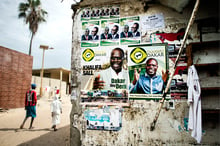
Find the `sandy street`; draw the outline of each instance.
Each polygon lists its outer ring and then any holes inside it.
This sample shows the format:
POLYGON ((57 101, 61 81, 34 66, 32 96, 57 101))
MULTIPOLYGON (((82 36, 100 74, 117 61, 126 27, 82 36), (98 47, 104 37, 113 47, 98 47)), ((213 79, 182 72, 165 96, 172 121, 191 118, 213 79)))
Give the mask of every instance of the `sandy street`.
POLYGON ((69 145, 69 137, 70 131, 69 127, 70 121, 70 114, 72 106, 69 96, 66 96, 62 97, 62 104, 63 112, 61 115, 61 123, 58 127, 58 131, 54 132, 52 128, 51 119, 50 106, 51 100, 45 99, 46 98, 41 98, 38 102, 36 109, 37 109, 37 116, 33 124, 34 129, 29 130, 28 128, 30 123, 31 118, 29 118, 26 122, 24 126, 24 129, 19 129, 20 126, 23 121, 26 112, 23 108, 11 109, 6 111, 0 112, 0 145, 3 146, 14 146, 19 145, 24 146, 22 145, 28 146, 26 145, 37 146, 41 145, 50 146, 50 145, 57 146, 64 146, 69 145))

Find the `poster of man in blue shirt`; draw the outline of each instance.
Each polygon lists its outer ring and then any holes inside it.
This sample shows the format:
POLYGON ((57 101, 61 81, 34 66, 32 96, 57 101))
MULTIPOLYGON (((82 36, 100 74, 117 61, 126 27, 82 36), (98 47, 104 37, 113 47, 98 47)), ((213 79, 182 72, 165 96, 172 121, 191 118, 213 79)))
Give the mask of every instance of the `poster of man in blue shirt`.
POLYGON ((154 58, 149 58, 146 62, 146 70, 145 74, 141 75, 140 76, 140 71, 142 70, 137 71, 135 68, 134 74, 134 78, 133 83, 132 81, 133 86, 131 90, 131 93, 135 93, 152 94, 162 94, 164 87, 164 83, 166 82, 167 78, 167 73, 163 71, 162 72, 162 76, 160 75, 156 75, 158 67, 158 63, 156 59, 154 58))
POLYGON ((129 46, 129 58, 128 62, 129 76, 130 83, 129 84, 129 97, 132 98, 161 98, 168 78, 167 61, 166 48, 166 44, 147 44, 145 45, 133 45, 129 46))

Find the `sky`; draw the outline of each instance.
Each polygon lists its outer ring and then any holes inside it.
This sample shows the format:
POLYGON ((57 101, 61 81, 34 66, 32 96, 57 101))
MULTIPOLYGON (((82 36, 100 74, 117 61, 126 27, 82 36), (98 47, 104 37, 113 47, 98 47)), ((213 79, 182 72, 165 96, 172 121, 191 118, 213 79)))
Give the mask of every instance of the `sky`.
MULTIPOLYGON (((40 45, 46 45, 50 47, 55 49, 50 49, 45 51, 44 62, 44 68, 60 68, 71 69, 71 49, 72 43, 71 45, 72 39, 72 15, 73 11, 71 9, 71 5, 73 2, 73 0, 64 0, 61 4, 61 0, 41 0, 42 8, 48 12, 48 14, 46 18, 47 22, 40 24, 37 32, 33 39, 31 56, 33 56, 33 69, 41 69, 42 65, 43 50, 40 49, 40 45)), ((31 35, 31 32, 29 31, 28 24, 25 24, 24 20, 18 18, 18 7, 20 2, 26 2, 26 0, 1 0, 0 7, 0 46, 2 46, 22 53, 29 54, 29 47, 31 35)))

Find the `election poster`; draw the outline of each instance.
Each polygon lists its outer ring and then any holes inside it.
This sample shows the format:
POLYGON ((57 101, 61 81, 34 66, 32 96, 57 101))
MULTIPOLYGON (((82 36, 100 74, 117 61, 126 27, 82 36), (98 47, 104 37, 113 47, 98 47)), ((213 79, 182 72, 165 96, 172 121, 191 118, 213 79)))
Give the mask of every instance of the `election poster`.
POLYGON ((91 8, 84 8, 82 9, 81 10, 81 21, 86 21, 90 20, 90 14, 91 8))
POLYGON ((140 17, 138 16, 133 16, 135 17, 131 17, 121 18, 120 21, 120 41, 121 45, 138 44, 140 43, 141 36, 140 27, 140 17))
POLYGON ((164 79, 167 68, 168 70, 167 54, 166 50, 167 44, 148 44, 144 45, 134 45, 128 46, 128 59, 129 81, 129 98, 132 99, 142 99, 140 98, 149 99, 159 99, 161 98, 165 88, 165 83, 164 79))
POLYGON ((95 20, 104 19, 112 19, 119 18, 120 16, 120 6, 118 5, 115 5, 111 6, 98 7, 86 8, 82 8, 80 13, 81 17, 81 21, 95 20))
POLYGON ((102 104, 113 105, 128 106, 128 77, 127 54, 127 47, 114 46, 106 47, 100 47, 94 48, 88 48, 82 49, 82 57, 81 61, 82 67, 82 76, 83 76, 82 80, 85 80, 85 76, 87 78, 86 81, 85 87, 82 88, 81 93, 81 103, 87 105, 104 105, 102 104))
POLYGON ((100 39, 101 37, 100 45, 103 46, 112 46, 119 45, 119 19, 110 19, 106 20, 101 20, 101 34, 100 39))
POLYGON ((164 17, 162 13, 157 14, 145 16, 141 16, 140 20, 141 19, 140 23, 141 21, 141 27, 142 31, 156 30, 160 29, 165 28, 165 26, 164 17))
MULTIPOLYGON (((178 100, 187 99, 187 71, 188 73, 187 66, 187 61, 186 50, 184 47, 181 55, 177 64, 176 70, 175 70, 173 78, 171 82, 170 88, 170 92, 171 98, 172 99, 178 100)), ((174 44, 168 44, 168 48, 169 64, 170 67, 173 67, 175 63, 180 47, 180 44, 178 44, 172 43, 174 44)))
POLYGON ((99 20, 100 18, 100 8, 98 7, 94 7, 92 8, 91 9, 91 15, 90 16, 91 20, 99 20))
POLYGON ((109 106, 105 106, 105 107, 98 109, 99 108, 93 109, 94 108, 89 108, 84 111, 84 116, 87 122, 87 129, 94 130, 106 130, 117 131, 121 129, 122 125, 122 110, 118 108, 110 108, 109 106))
POLYGON ((120 16, 120 6, 118 5, 114 5, 116 6, 111 6, 110 9, 110 19, 115 18, 119 18, 120 16))
POLYGON ((187 74, 188 70, 187 71, 187 66, 180 66, 180 65, 179 63, 175 71, 173 78, 171 82, 170 89, 171 99, 187 99, 187 93, 188 89, 187 84, 187 76, 188 78, 187 74))
POLYGON ((82 22, 82 26, 81 39, 81 47, 98 47, 99 45, 99 39, 100 41, 99 34, 100 34, 99 30, 100 25, 100 21, 85 21, 87 22, 82 22))
POLYGON ((163 30, 165 27, 164 17, 162 13, 157 13, 159 14, 149 15, 145 15, 140 17, 141 31, 142 33, 141 38, 141 42, 144 43, 161 43, 161 42, 156 36, 155 32, 158 31, 163 31, 163 30), (156 42, 157 41, 159 42, 156 42))
POLYGON ((100 70, 101 70, 103 65, 108 63, 110 61, 106 59, 107 54, 108 54, 106 49, 103 49, 99 47, 94 47, 92 48, 88 47, 86 48, 82 48, 81 51, 81 64, 82 68, 81 73, 83 76, 92 75, 94 75, 94 72, 100 70))
POLYGON ((110 17, 110 6, 105 6, 101 8, 100 11, 100 18, 103 19, 109 19, 110 17))

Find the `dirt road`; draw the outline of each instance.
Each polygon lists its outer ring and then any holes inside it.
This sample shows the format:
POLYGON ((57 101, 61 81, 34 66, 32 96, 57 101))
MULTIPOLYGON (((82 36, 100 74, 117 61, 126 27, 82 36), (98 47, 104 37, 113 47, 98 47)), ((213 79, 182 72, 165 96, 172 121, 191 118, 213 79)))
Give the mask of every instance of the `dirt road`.
POLYGON ((58 131, 54 132, 51 128, 51 119, 50 106, 51 100, 45 99, 46 98, 42 98, 38 100, 37 109, 37 116, 33 124, 34 129, 29 130, 28 128, 30 123, 30 118, 27 120, 24 126, 24 129, 19 129, 20 126, 25 116, 25 112, 24 108, 11 109, 3 112, 0 112, 0 145, 3 146, 13 146, 17 145, 24 146, 40 146, 38 145, 47 146, 51 146, 49 145, 58 146, 69 146, 69 137, 70 131, 69 126, 70 120, 69 118, 72 105, 70 101, 70 97, 66 96, 62 98, 62 102, 63 112, 61 116, 61 123, 58 127, 58 131))

